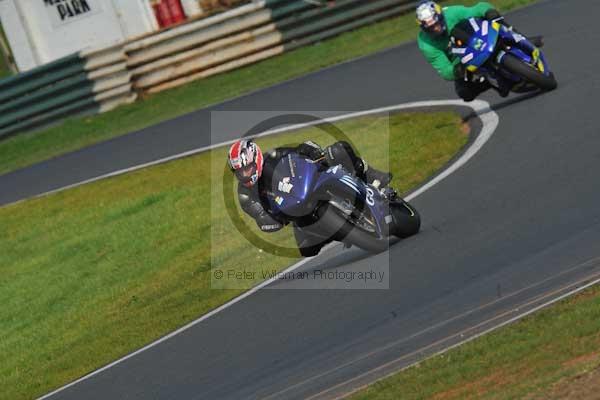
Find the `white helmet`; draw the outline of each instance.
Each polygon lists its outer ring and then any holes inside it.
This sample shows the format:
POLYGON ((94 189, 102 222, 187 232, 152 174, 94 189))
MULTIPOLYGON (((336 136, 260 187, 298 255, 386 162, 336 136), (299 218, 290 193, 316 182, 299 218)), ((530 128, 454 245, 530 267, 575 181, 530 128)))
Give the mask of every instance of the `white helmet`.
POLYGON ((447 26, 441 6, 435 2, 426 0, 419 3, 416 10, 417 21, 423 31, 435 36, 441 36, 447 32, 447 26))

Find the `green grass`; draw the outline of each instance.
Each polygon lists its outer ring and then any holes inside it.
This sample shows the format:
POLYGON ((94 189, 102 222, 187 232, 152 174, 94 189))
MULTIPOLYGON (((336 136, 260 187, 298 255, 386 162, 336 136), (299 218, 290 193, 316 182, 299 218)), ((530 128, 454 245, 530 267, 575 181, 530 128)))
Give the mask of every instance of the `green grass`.
POLYGON ((430 359, 373 385, 351 396, 350 400, 435 399, 543 399, 556 398, 556 392, 562 393, 558 398, 579 400, 596 398, 597 390, 593 396, 565 396, 565 386, 581 386, 577 381, 600 367, 600 286, 595 286, 576 296, 493 333, 489 334, 439 356, 430 359))
POLYGON ((8 66, 7 66, 5 61, 3 57, 0 56, 0 79, 11 76, 12 74, 12 70, 11 72, 8 66))
MULTIPOLYGON (((412 13, 349 32, 320 43, 293 51, 259 63, 148 97, 133 104, 124 106, 105 114, 84 118, 72 118, 59 125, 37 132, 18 135, 0 142, 0 174, 4 173, 117 136, 144 128, 162 121, 262 88, 347 60, 379 51, 414 39, 418 31, 412 13)), ((505 11, 528 4, 535 0, 496 0, 493 4, 505 11)), ((457 1, 453 0, 445 3, 473 4, 474 0, 457 1)))
MULTIPOLYGON (((153 167, 48 196, 0 208, 0 355, 0 398, 15 400, 36 397, 89 372, 179 327, 240 294, 243 290, 218 290, 211 286, 211 269, 235 266, 249 268, 264 266, 281 269, 291 264, 295 259, 272 256, 253 247, 243 239, 226 216, 221 189, 226 149, 217 149, 211 152, 153 167)), ((397 114, 391 118, 369 117, 337 124, 364 156, 380 169, 388 164, 395 174, 394 185, 405 191, 427 178, 447 162, 468 141, 460 118, 453 113, 425 114, 397 114)), ((258 140, 259 145, 265 148, 312 139, 325 146, 333 141, 316 127, 294 133, 258 140)), ((287 228, 273 235, 259 234, 279 244, 294 246, 291 229, 287 228)), ((245 219, 254 228, 253 220, 245 219)))

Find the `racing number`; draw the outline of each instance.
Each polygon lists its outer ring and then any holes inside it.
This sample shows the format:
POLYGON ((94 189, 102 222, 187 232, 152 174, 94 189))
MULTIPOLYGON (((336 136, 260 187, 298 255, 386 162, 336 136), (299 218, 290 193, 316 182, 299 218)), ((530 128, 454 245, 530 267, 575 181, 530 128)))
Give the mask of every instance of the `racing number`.
POLYGON ((474 48, 479 51, 481 51, 484 47, 486 43, 482 40, 478 38, 476 44, 475 42, 474 48))
POLYGON ((366 191, 366 201, 368 205, 373 206, 375 202, 374 201, 374 197, 373 199, 374 194, 373 190, 371 188, 367 188, 366 191))

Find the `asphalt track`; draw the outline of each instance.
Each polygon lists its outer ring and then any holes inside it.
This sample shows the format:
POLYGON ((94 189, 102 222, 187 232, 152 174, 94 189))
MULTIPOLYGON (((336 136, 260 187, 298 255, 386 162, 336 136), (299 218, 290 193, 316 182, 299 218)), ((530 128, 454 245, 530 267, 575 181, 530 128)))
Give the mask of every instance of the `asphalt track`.
MULTIPOLYGON (((600 34, 595 28, 600 3, 583 0, 553 0, 510 14, 510 21, 526 33, 543 33, 546 38, 546 53, 561 85, 557 91, 536 97, 501 100, 492 94, 484 96, 500 116, 500 125, 489 143, 464 167, 413 201, 424 217, 423 233, 394 245, 389 252, 371 258, 356 250, 332 249, 301 267, 308 272, 317 268, 345 271, 379 269, 390 263, 390 290, 293 290, 297 282, 283 282, 273 285, 273 290, 261 290, 207 320, 123 362, 54 395, 51 399, 149 399, 334 398, 436 351, 453 345, 600 276, 600 190, 597 176, 600 165, 600 122, 595 97, 599 84, 600 56, 595 52, 600 34)), ((311 75, 214 107, 218 110, 358 110, 412 101, 452 97, 452 88, 441 84, 425 64, 412 43, 311 75)), ((208 144, 209 109, 21 171, 0 177, 1 201, 5 203, 118 169, 208 144)), ((219 140, 232 139, 235 133, 222 131, 219 140)), ((232 121, 232 128, 244 129, 244 121, 232 121)))

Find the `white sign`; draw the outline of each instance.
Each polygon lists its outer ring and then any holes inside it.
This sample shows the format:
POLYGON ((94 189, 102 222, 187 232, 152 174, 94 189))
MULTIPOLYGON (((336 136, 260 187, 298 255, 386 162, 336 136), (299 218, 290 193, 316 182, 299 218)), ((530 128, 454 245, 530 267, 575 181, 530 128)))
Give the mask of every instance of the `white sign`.
POLYGON ((42 0, 48 12, 53 26, 56 27, 84 18, 102 11, 99 0, 42 0))

